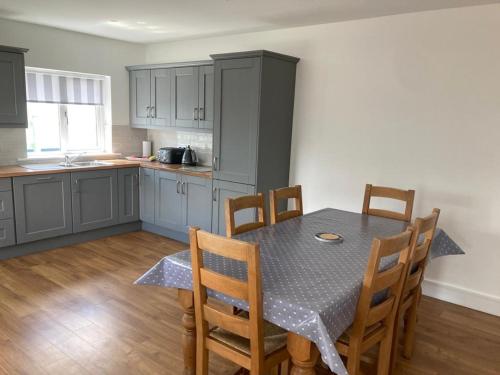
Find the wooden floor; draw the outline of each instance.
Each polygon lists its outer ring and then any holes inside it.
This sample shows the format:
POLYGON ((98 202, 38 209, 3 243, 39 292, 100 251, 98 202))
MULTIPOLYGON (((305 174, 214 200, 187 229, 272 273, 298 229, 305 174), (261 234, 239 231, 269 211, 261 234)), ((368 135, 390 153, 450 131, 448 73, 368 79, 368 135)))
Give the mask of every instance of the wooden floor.
MULTIPOLYGON (((144 232, 135 232, 0 262, 0 374, 182 374, 182 360, 180 344, 181 332, 180 325, 181 311, 176 302, 176 292, 165 288, 134 286, 132 282, 165 255, 184 249, 187 245, 144 232)), ((423 298, 417 335, 416 352, 412 360, 398 362, 398 374, 500 374, 500 318, 481 313, 429 298, 423 298)), ((214 357, 211 361, 211 374, 224 375, 233 373, 236 367, 220 359, 214 357)))

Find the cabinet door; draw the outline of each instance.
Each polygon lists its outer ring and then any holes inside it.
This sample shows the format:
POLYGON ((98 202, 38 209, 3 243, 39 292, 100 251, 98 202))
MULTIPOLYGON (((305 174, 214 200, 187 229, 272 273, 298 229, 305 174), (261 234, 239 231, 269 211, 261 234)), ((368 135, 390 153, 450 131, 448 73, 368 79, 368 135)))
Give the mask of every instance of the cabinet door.
POLYGON ((199 70, 199 128, 208 129, 213 129, 214 109, 214 66, 201 66, 199 70))
POLYGON ((156 171, 155 176, 155 224, 172 230, 179 231, 183 231, 182 219, 183 221, 182 206, 181 181, 179 176, 175 173, 160 171, 156 171))
MULTIPOLYGON (((225 212, 225 202, 226 198, 235 198, 241 196, 255 194, 255 188, 254 186, 235 183, 215 180, 213 180, 212 205, 213 203, 212 216, 212 232, 221 235, 226 235, 225 212)), ((245 209, 247 210, 242 210, 236 213, 235 218, 235 224, 238 225, 248 222, 255 221, 256 213, 256 209, 245 209)))
POLYGON ((150 125, 151 88, 151 70, 138 70, 130 72, 130 121, 132 127, 137 127, 144 128, 150 125))
POLYGON ((12 192, 10 191, 0 191, 0 220, 5 219, 12 218, 13 216, 13 211, 12 192))
POLYGON ((117 170, 113 169, 71 173, 72 187, 73 227, 75 233, 116 225, 118 222, 118 205, 117 170))
POLYGON ((69 173, 48 175, 13 177, 13 185, 17 242, 22 243, 64 235, 72 233, 72 215, 70 177, 69 173))
POLYGON ((181 191, 183 196, 183 209, 184 217, 183 221, 186 232, 190 226, 195 226, 207 231, 211 231, 212 211, 212 180, 206 178, 184 175, 182 179, 181 191))
POLYGON ((155 220, 155 172, 153 169, 141 168, 140 171, 140 218, 142 221, 154 224, 155 220))
POLYGON ((155 69, 151 71, 151 109, 150 113, 151 117, 151 127, 165 127, 170 125, 171 121, 171 79, 172 69, 155 69))
POLYGON ((119 211, 119 223, 124 223, 138 221, 139 219, 139 172, 138 168, 126 168, 122 169, 118 169, 118 197, 119 201, 118 205, 119 211))
POLYGON ((198 106, 198 75, 199 71, 198 67, 184 67, 182 68, 175 68, 172 87, 172 126, 180 127, 197 128, 199 115, 198 106))
POLYGON ((27 127, 26 91, 24 70, 24 55, 20 53, 0 52, 0 127, 27 127))
POLYGON ((213 136, 214 148, 214 179, 229 181, 252 185, 256 185, 257 142, 259 118, 259 100, 260 58, 244 58, 246 59, 221 60, 215 61, 214 132, 213 136))

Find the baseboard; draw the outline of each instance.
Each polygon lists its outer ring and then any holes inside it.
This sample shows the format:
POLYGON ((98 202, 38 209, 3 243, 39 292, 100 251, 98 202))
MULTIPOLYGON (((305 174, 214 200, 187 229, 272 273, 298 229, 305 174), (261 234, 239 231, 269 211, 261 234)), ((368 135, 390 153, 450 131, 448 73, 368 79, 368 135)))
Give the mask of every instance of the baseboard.
POLYGON ((185 243, 189 243, 188 233, 176 231, 145 222, 142 222, 142 230, 145 231, 150 232, 166 237, 185 243))
POLYGON ((12 246, 3 248, 0 248, 0 260, 21 256, 62 247, 69 246, 110 236, 141 230, 141 223, 137 221, 138 222, 127 223, 99 229, 73 234, 47 239, 12 246))
POLYGON ((472 290, 434 280, 425 279, 423 283, 423 294, 432 297, 452 303, 490 314, 500 316, 500 297, 472 290))

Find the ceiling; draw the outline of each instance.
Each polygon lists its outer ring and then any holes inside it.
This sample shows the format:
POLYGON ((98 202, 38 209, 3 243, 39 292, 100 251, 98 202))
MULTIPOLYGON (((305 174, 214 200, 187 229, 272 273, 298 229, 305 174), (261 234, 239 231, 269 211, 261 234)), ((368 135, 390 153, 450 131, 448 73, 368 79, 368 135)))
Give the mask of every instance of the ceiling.
POLYGON ((0 0, 0 18, 22 21, 132 42, 149 43, 245 32, 267 30, 389 15, 447 8, 496 3, 500 0, 82 0, 78 1, 58 0, 0 0))

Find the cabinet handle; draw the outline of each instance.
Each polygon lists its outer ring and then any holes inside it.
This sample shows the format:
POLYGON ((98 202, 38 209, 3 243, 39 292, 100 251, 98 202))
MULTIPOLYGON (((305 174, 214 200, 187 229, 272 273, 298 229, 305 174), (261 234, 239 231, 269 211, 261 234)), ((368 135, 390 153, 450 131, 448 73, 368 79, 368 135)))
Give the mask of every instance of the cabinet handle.
POLYGON ((132 175, 133 180, 135 180, 135 184, 136 186, 140 186, 140 180, 138 175, 134 174, 135 175, 132 175))
POLYGON ((198 120, 199 119, 198 114, 198 108, 195 107, 193 112, 194 120, 198 120))
POLYGON ((51 180, 54 178, 51 176, 47 177, 41 177, 37 178, 37 180, 42 181, 51 180))
POLYGON ((205 111, 203 107, 201 108, 199 108, 199 119, 201 120, 205 120, 205 111))
POLYGON ((181 187, 181 191, 184 196, 185 194, 185 182, 182 182, 181 187))
POLYGON ((146 109, 146 114, 147 116, 145 117, 149 118, 150 116, 150 106, 147 106, 146 109))
POLYGON ((180 192, 180 186, 181 182, 179 181, 177 181, 176 184, 176 191, 178 195, 180 192))
POLYGON ((213 158, 213 170, 217 170, 217 165, 218 159, 215 155, 213 158))
POLYGON ((153 106, 151 107, 150 108, 150 117, 154 118, 152 117, 156 118, 156 108, 157 107, 153 106))
POLYGON ((217 188, 213 188, 212 195, 212 197, 213 201, 217 201, 217 188))
POLYGON ((75 184, 76 188, 74 192, 74 193, 78 194, 80 193, 79 188, 79 180, 77 179, 75 179, 75 184))

